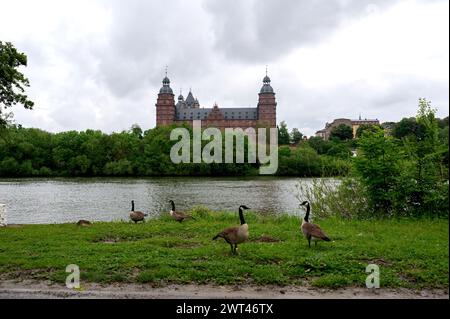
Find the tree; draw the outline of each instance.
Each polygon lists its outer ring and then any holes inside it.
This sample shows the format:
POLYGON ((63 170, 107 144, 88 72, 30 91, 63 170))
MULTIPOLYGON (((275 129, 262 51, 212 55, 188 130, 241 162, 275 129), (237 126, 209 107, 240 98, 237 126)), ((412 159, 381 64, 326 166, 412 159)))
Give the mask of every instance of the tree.
POLYGON ((329 141, 325 141, 322 137, 316 136, 315 136, 308 139, 308 144, 314 149, 315 149, 318 154, 323 155, 321 154, 326 154, 328 151, 332 146, 331 142, 329 141))
POLYGON ((292 143, 296 144, 302 140, 303 139, 303 135, 297 128, 293 128, 291 132, 290 138, 292 143))
POLYGON ((359 141, 358 155, 355 159, 355 168, 357 176, 367 190, 368 204, 372 211, 378 215, 391 215, 394 213, 396 192, 398 183, 397 177, 400 173, 400 162, 401 158, 392 137, 384 135, 383 130, 379 129, 374 132, 370 131, 365 131, 359 141))
POLYGON ((345 124, 340 124, 332 129, 330 134, 330 138, 333 139, 337 139, 342 141, 351 140, 353 137, 353 132, 351 127, 345 124))
POLYGON ((424 128, 418 123, 416 118, 403 118, 402 120, 395 125, 393 131, 392 130, 392 135, 398 139, 400 139, 410 136, 408 137, 413 137, 417 139, 421 139, 423 134, 424 128))
POLYGON ((143 135, 143 132, 141 128, 138 124, 133 124, 130 130, 132 134, 133 134, 141 139, 142 139, 143 135))
POLYGON ((363 132, 369 130, 373 132, 374 132, 378 129, 382 129, 382 127, 378 125, 364 124, 363 124, 358 127, 358 128, 355 135, 356 135, 357 138, 359 138, 361 137, 363 132))
POLYGON ((434 215, 439 214, 446 209, 448 212, 448 168, 446 173, 443 166, 443 158, 446 154, 448 150, 448 145, 444 145, 440 142, 439 135, 439 125, 435 115, 436 110, 431 107, 431 103, 422 97, 419 101, 419 109, 416 118, 417 123, 421 130, 420 138, 409 140, 405 140, 405 148, 416 169, 410 170, 410 176, 415 180, 415 184, 410 195, 410 202, 413 203, 414 214, 420 214, 426 208, 428 212, 434 215))
POLYGON ((6 126, 13 114, 7 112, 7 109, 17 104, 22 104, 27 109, 32 109, 34 102, 28 99, 27 94, 26 96, 24 87, 29 87, 29 81, 22 73, 17 70, 20 66, 27 66, 27 56, 23 53, 19 53, 13 45, 9 42, 4 43, 0 40, 0 127, 6 126))
POLYGON ((283 121, 280 124, 279 128, 278 126, 278 141, 279 145, 288 145, 290 142, 290 136, 288 130, 287 125, 285 121, 283 121))

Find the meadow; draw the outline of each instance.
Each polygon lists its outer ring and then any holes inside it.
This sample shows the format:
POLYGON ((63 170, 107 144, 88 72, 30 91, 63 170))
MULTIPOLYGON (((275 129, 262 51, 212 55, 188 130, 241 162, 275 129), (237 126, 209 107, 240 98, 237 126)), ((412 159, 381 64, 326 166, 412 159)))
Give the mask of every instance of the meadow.
POLYGON ((30 225, 11 225, 0 229, 0 279, 32 279, 64 283, 67 275, 65 271, 67 265, 74 264, 80 266, 81 282, 113 283, 117 282, 136 283, 148 283, 154 286, 162 286, 173 283, 180 284, 253 284, 302 285, 331 288, 348 287, 365 287, 367 264, 375 264, 380 267, 380 287, 433 288, 448 288, 449 232, 448 219, 402 219, 346 220, 335 217, 313 221, 319 224, 332 240, 308 247, 307 241, 300 233, 300 218, 293 216, 264 216, 249 212, 246 216, 250 231, 250 241, 238 246, 238 255, 232 255, 228 244, 220 239, 213 241, 212 237, 224 228, 240 224, 237 213, 213 212, 198 208, 191 212, 197 219, 178 223, 166 216, 136 224, 127 221, 105 222, 96 222, 89 227, 80 227, 74 224, 30 225))

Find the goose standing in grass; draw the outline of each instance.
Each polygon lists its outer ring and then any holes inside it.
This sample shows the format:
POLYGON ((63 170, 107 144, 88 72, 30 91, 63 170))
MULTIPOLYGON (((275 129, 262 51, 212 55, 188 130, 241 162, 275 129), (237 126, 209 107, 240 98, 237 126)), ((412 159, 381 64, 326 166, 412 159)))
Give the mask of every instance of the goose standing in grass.
POLYGON ((304 235, 308 241, 309 248, 310 247, 311 247, 310 243, 312 239, 315 243, 315 245, 317 245, 317 241, 321 240, 326 241, 330 241, 330 240, 327 236, 321 229, 318 225, 309 222, 310 208, 310 203, 307 201, 305 201, 300 204, 302 206, 306 206, 306 213, 301 226, 301 230, 304 235))
POLYGON ((173 200, 170 200, 171 206, 170 216, 175 220, 181 223, 182 222, 185 220, 190 219, 194 219, 195 221, 195 218, 189 215, 182 212, 176 211, 175 206, 175 204, 173 200))
POLYGON ((239 206, 239 215, 241 224, 240 226, 227 228, 215 236, 212 240, 215 240, 220 237, 224 239, 231 246, 231 250, 232 254, 237 254, 237 245, 244 242, 248 240, 249 236, 248 224, 245 221, 243 213, 243 209, 248 210, 246 209, 250 209, 244 205, 239 206))
POLYGON ((136 223, 140 221, 145 222, 145 217, 149 215, 139 211, 134 211, 134 206, 135 208, 134 201, 133 199, 131 202, 132 207, 131 207, 130 215, 130 219, 136 223))
POLYGON ((90 226, 93 224, 90 221, 81 219, 81 221, 80 219, 77 223, 77 226, 81 226, 85 227, 90 226))

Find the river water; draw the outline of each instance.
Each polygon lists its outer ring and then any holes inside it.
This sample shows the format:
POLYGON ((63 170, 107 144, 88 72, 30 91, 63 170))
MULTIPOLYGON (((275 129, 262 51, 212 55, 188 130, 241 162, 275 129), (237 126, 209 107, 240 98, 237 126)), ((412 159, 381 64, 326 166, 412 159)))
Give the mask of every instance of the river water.
POLYGON ((130 201, 135 200, 135 209, 147 212, 152 216, 157 216, 170 210, 169 199, 175 200, 177 210, 188 210, 195 206, 200 205, 219 211, 237 211, 238 206, 244 204, 250 207, 252 211, 264 214, 299 214, 296 185, 300 180, 307 185, 311 185, 312 179, 270 177, 228 178, 206 177, 202 178, 184 177, 171 178, 167 177, 159 178, 82 178, 22 179, 0 179, 0 204, 6 204, 7 212, 7 221, 11 224, 39 224, 72 222, 82 219, 98 221, 126 220, 131 207, 130 201))

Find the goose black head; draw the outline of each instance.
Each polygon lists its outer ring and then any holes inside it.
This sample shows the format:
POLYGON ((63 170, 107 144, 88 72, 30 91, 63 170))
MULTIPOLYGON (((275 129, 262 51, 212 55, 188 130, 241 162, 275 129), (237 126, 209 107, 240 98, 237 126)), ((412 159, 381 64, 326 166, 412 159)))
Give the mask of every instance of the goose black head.
POLYGON ((246 210, 250 209, 250 208, 244 205, 242 205, 239 207, 246 210))
POLYGON ((307 207, 309 204, 309 202, 308 201, 304 201, 299 205, 304 206, 306 205, 307 207))
POLYGON ((172 211, 175 211, 175 204, 173 200, 169 200, 170 205, 171 203, 172 211))

